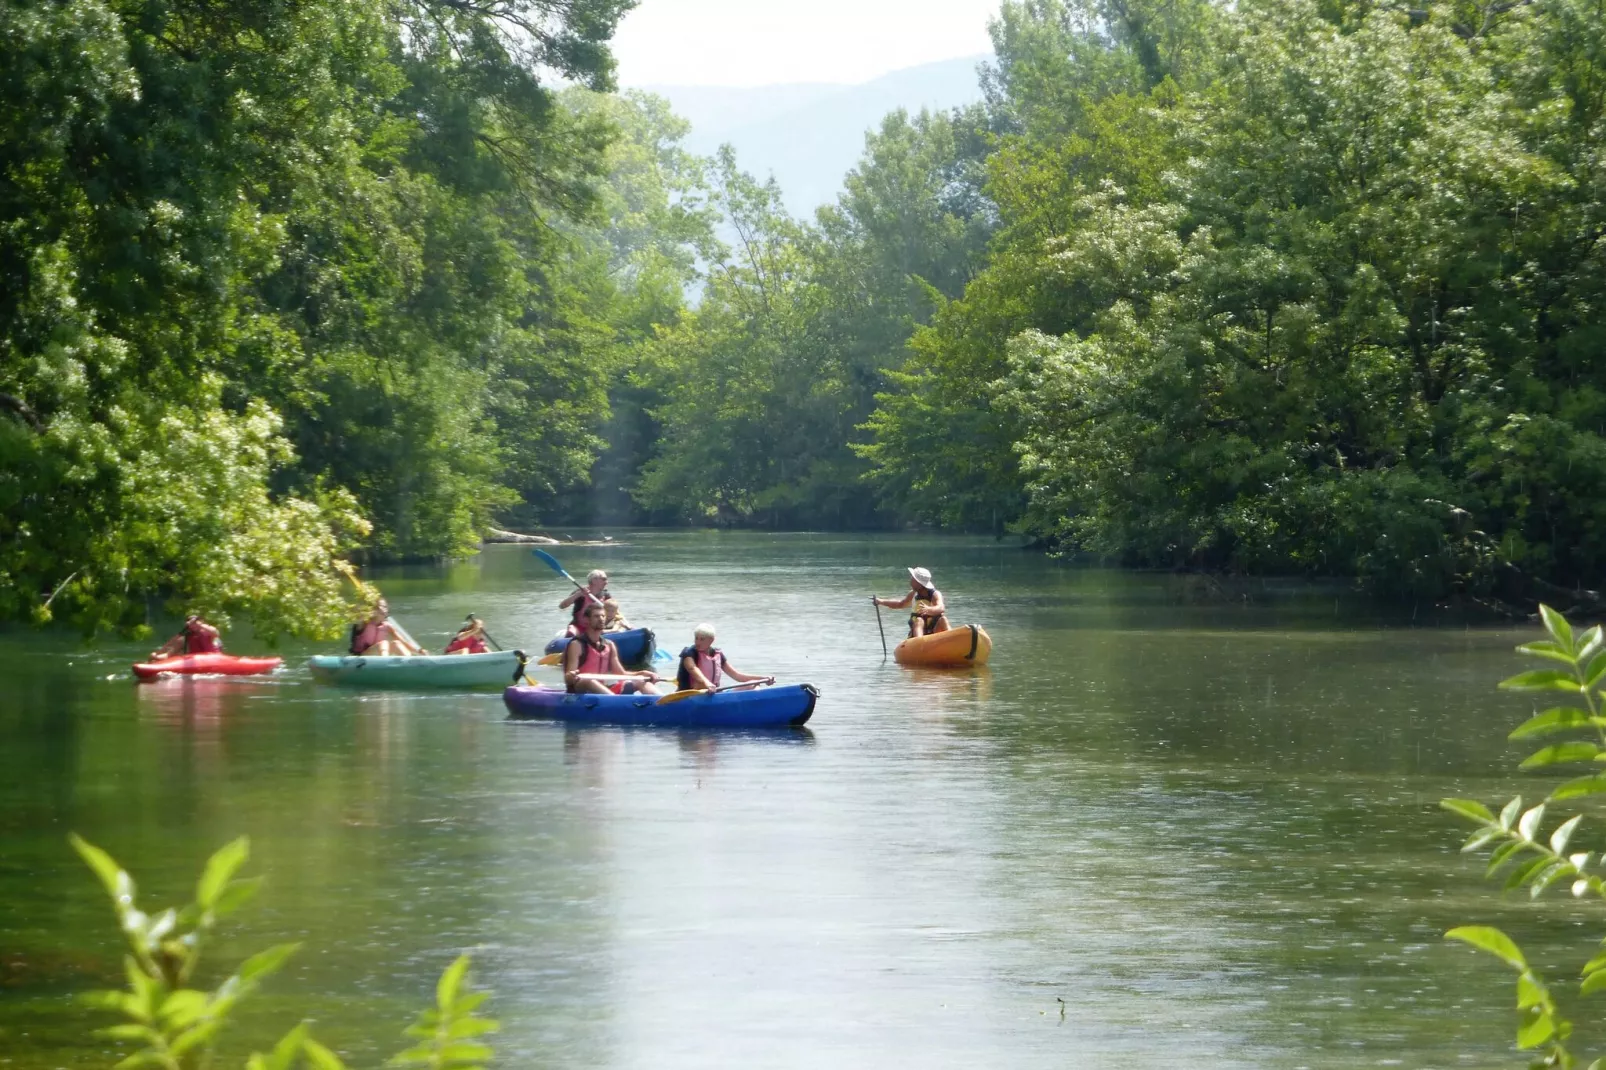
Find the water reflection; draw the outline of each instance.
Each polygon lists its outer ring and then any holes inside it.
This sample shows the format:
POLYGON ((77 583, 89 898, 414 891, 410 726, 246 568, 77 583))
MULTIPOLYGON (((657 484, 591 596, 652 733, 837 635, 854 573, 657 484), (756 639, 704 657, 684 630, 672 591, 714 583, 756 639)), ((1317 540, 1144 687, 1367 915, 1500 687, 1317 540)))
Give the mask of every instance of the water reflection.
MULTIPOLYGON (((1433 802, 1443 794, 1497 795, 1512 788, 1503 732, 1527 712, 1494 691, 1516 637, 1501 631, 1414 629, 1330 597, 1261 587, 1224 596, 1173 577, 1076 571, 986 540, 639 533, 628 545, 564 552, 568 568, 608 567, 632 617, 652 623, 668 646, 711 619, 737 664, 821 687, 815 719, 802 731, 720 733, 507 721, 497 693, 415 694, 316 688, 299 669, 264 680, 179 680, 136 688, 122 675, 133 651, 0 639, 16 702, 0 705, 0 944, 24 968, 0 967, 0 1047, 20 1070, 105 1064, 80 1011, 41 1007, 117 960, 99 893, 61 844, 74 827, 131 861, 154 902, 185 896, 208 851, 243 831, 270 882, 259 906, 219 950, 219 961, 291 937, 308 949, 235 1043, 263 1042, 303 1015, 354 1063, 377 1063, 455 952, 471 948, 500 1020, 504 1065, 627 1066, 1291 1066, 1454 1065, 1507 1051, 1508 978, 1444 947, 1442 929, 1469 919, 1509 926, 1546 962, 1572 939, 1575 918, 1485 896, 1433 802), (863 596, 917 561, 934 568, 961 616, 986 622, 996 642, 992 666, 958 672, 901 668, 886 660, 863 596)), ((477 563, 382 576, 397 611, 426 645, 474 610, 504 643, 530 648, 557 628, 559 585, 524 549, 496 546, 477 563)))

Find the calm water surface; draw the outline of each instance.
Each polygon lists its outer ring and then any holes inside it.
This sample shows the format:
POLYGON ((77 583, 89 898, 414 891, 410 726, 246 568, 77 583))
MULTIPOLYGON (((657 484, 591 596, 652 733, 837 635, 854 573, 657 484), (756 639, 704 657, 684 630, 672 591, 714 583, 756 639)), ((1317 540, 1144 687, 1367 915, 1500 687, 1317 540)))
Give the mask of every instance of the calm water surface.
MULTIPOLYGON (((1199 580, 1072 569, 988 540, 638 533, 618 547, 562 551, 571 573, 606 566, 629 614, 677 649, 706 618, 738 667, 815 683, 823 694, 808 731, 721 736, 506 723, 498 694, 352 693, 314 685, 299 664, 269 679, 132 684, 125 666, 142 647, 0 635, 0 1067, 107 1066, 115 1057, 68 995, 118 979, 120 952, 101 893, 64 841, 76 829, 131 866, 148 907, 182 899, 210 850, 244 832, 270 885, 218 946, 217 963, 288 938, 306 946, 233 1035, 234 1049, 262 1043, 301 1018, 357 1065, 378 1064, 453 955, 468 949, 504 1029, 496 1041, 505 1067, 1444 1067, 1513 1065, 1510 979, 1492 962, 1441 941, 1449 925, 1495 922, 1568 971, 1595 919, 1569 908, 1500 900, 1457 848, 1462 828, 1435 809, 1440 796, 1544 790, 1509 773, 1520 755, 1502 741, 1529 705, 1493 690, 1527 631, 1419 626, 1321 593, 1268 590, 1226 601, 1199 580), (905 564, 931 566, 958 619, 984 622, 997 644, 991 670, 942 674, 883 663, 869 592, 898 593, 905 564)), ((563 585, 524 549, 495 546, 474 564, 382 575, 397 616, 432 649, 467 611, 480 613, 503 644, 536 647, 557 629, 563 585)))

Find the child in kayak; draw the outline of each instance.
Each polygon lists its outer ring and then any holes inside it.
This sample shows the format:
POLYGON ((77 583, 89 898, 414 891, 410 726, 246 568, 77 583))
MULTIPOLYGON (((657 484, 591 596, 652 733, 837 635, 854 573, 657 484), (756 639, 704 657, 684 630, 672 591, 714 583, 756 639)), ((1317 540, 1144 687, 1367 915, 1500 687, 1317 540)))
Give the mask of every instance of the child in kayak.
POLYGON ((755 684, 775 684, 774 676, 760 676, 743 673, 732 666, 724 653, 713 645, 716 636, 713 626, 707 623, 698 625, 694 632, 694 644, 680 651, 676 687, 681 691, 698 689, 712 691, 720 687, 721 673, 740 683, 755 684))
POLYGON ((349 652, 355 656, 400 656, 423 655, 428 652, 411 640, 401 628, 390 620, 388 602, 380 596, 365 620, 352 625, 349 652))
POLYGON ((490 649, 486 642, 483 623, 479 618, 471 615, 444 649, 443 654, 468 654, 489 653, 490 649))
POLYGON ((604 570, 595 569, 588 574, 586 588, 577 587, 558 603, 560 609, 572 609, 571 620, 565 633, 572 637, 581 635, 586 630, 586 614, 590 605, 602 606, 611 599, 607 589, 608 575, 604 570))
POLYGON ((219 630, 207 622, 199 614, 191 614, 186 620, 181 631, 152 653, 149 660, 153 662, 184 655, 208 653, 219 653, 223 651, 219 630))
POLYGON ((934 587, 932 575, 928 569, 921 567, 908 568, 910 579, 910 591, 898 600, 885 599, 872 595, 873 604, 890 608, 913 607, 909 620, 909 638, 928 634, 934 634, 949 630, 950 625, 946 615, 946 606, 941 592, 934 587))
POLYGON ((563 666, 566 689, 571 693, 593 693, 602 694, 621 693, 624 678, 614 682, 614 687, 595 679, 581 679, 582 675, 604 675, 636 678, 635 689, 638 693, 650 695, 659 694, 653 686, 660 678, 650 670, 628 672, 623 668, 616 645, 604 637, 606 611, 602 605, 593 603, 585 609, 583 634, 570 639, 563 653, 563 666))
POLYGON ((606 622, 604 631, 609 632, 631 630, 631 625, 622 615, 619 604, 615 599, 609 597, 604 602, 606 622))

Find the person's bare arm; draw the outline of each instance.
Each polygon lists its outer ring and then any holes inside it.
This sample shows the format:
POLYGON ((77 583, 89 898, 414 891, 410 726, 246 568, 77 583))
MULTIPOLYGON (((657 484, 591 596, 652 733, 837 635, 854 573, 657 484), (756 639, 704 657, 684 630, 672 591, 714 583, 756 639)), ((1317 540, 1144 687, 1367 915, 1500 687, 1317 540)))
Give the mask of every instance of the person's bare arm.
POLYGON ((900 599, 895 601, 888 599, 876 598, 877 603, 887 608, 903 608, 909 606, 912 602, 914 598, 914 591, 909 591, 900 599))
POLYGON ((579 675, 579 664, 583 652, 572 642, 565 647, 563 656, 564 676, 566 683, 571 686, 576 683, 579 675))
POLYGON ((740 683, 763 682, 773 684, 775 679, 773 676, 763 676, 744 673, 737 669, 727 659, 722 663, 725 674, 740 683))
POLYGON ((182 653, 184 645, 184 637, 182 633, 171 638, 161 646, 151 653, 150 660, 155 661, 172 657, 182 653))

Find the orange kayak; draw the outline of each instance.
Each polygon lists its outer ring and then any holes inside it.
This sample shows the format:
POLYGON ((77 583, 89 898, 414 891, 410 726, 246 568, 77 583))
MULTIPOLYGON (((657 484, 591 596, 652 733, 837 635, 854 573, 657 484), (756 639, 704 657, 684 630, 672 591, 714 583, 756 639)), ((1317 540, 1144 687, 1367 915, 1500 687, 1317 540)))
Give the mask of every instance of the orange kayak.
POLYGON ((908 666, 937 667, 964 667, 987 664, 993 644, 987 632, 978 625, 971 624, 950 629, 944 632, 906 639, 895 648, 893 656, 897 663, 908 666))

